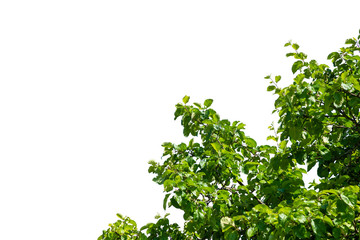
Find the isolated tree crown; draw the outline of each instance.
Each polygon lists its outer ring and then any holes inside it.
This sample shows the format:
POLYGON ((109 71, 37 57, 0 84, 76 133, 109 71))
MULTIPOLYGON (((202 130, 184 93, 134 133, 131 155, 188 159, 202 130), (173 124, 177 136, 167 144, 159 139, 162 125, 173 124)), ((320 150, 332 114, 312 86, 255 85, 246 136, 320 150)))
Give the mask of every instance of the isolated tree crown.
POLYGON ((278 114, 279 119, 277 124, 270 127, 275 133, 267 139, 273 141, 273 145, 258 145, 255 140, 244 134, 245 124, 239 121, 232 122, 220 118, 219 114, 211 107, 213 100, 208 99, 202 104, 197 103, 189 104, 189 97, 185 96, 182 103, 176 104, 175 119, 181 118, 184 136, 191 138, 187 143, 176 144, 169 142, 163 144, 164 151, 162 164, 150 160, 149 173, 155 174, 153 181, 163 186, 165 194, 163 204, 164 208, 173 207, 183 211, 185 223, 182 229, 177 223, 170 224, 166 214, 163 218, 157 215, 155 223, 150 223, 138 229, 135 221, 118 213, 119 220, 102 233, 98 240, 136 239, 308 239, 360 239, 360 215, 359 186, 360 180, 360 55, 359 37, 346 40, 346 46, 335 52, 330 53, 328 57, 333 66, 318 64, 315 60, 307 61, 307 55, 299 51, 299 44, 289 42, 284 46, 293 48, 286 56, 295 58, 291 71, 294 75, 293 83, 283 88, 279 87, 280 76, 264 78, 270 80, 267 90, 277 96, 274 113, 278 114), (320 183, 313 182, 306 189, 302 177, 317 164, 320 183), (307 171, 298 166, 306 165, 307 171))

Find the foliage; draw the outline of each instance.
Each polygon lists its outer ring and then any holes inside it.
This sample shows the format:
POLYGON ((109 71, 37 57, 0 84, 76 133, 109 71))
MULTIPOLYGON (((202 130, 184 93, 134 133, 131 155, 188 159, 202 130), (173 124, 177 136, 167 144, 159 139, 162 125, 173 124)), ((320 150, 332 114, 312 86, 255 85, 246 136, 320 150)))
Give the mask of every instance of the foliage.
POLYGON ((170 224, 166 216, 137 230, 136 223, 128 218, 122 217, 100 236, 97 240, 134 239, 337 239, 359 239, 360 217, 359 187, 360 177, 360 114, 360 75, 359 39, 347 39, 348 46, 328 55, 328 59, 332 61, 332 67, 318 63, 314 60, 308 61, 305 54, 298 51, 299 45, 290 42, 284 45, 290 47, 295 51, 286 55, 296 60, 292 66, 294 81, 288 86, 282 88, 278 86, 281 76, 267 77, 271 82, 267 90, 277 95, 274 112, 279 115, 278 128, 270 127, 275 133, 267 138, 274 141, 274 145, 258 145, 255 140, 245 135, 243 122, 221 119, 218 113, 211 108, 212 100, 208 98, 203 104, 195 103, 188 105, 189 97, 185 96, 182 103, 176 104, 175 119, 181 118, 184 136, 192 136, 188 143, 175 144, 170 142, 164 143, 163 163, 150 161, 149 172, 155 174, 154 182, 164 186, 165 197, 163 202, 164 208, 173 207, 183 211, 185 224, 182 230, 177 224, 170 224), (303 176, 317 164, 320 184, 313 182, 309 188, 304 187, 303 176), (307 171, 299 166, 306 165, 307 171))

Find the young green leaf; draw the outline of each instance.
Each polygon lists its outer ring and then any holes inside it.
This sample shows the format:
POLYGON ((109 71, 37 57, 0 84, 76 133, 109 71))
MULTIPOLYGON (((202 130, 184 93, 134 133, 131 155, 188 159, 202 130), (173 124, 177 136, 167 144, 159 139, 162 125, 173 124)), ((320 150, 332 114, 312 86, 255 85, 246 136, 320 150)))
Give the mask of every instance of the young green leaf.
POLYGON ((294 50, 298 50, 299 49, 299 45, 295 43, 291 45, 293 46, 292 47, 294 50))
POLYGON ((190 98, 190 97, 186 95, 186 96, 183 97, 183 102, 184 104, 188 103, 188 102, 190 98))

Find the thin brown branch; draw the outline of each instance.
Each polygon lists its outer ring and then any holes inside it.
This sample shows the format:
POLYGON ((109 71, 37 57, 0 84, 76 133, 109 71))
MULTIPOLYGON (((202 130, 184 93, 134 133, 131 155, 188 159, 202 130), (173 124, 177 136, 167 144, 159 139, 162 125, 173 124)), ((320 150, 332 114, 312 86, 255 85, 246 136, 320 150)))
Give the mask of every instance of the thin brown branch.
MULTIPOLYGON (((253 192, 254 191, 249 191, 253 196, 259 204, 266 205, 266 204, 259 199, 253 192)), ((237 179, 236 178, 237 183, 241 185, 241 186, 245 186, 242 182, 237 179)))

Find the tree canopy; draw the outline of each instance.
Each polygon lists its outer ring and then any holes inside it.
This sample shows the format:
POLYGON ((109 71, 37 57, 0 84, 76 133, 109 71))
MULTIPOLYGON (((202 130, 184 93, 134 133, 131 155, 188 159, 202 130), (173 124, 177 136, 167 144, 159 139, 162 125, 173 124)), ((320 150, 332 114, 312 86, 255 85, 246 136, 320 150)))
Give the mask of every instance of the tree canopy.
POLYGON ((162 145, 164 150, 162 163, 150 161, 149 173, 155 174, 153 181, 163 186, 165 195, 163 203, 164 209, 172 207, 182 210, 185 222, 182 228, 177 223, 170 223, 166 215, 162 217, 156 216, 157 221, 138 228, 134 220, 118 214, 119 220, 102 233, 98 240, 137 239, 289 239, 360 239, 360 198, 359 194, 360 172, 360 55, 359 37, 346 40, 346 46, 328 55, 331 65, 320 64, 314 60, 308 61, 305 53, 299 51, 299 45, 291 42, 284 44, 293 50, 285 56, 295 58, 291 70, 294 75, 293 82, 284 88, 279 86, 280 76, 264 77, 271 82, 266 91, 274 93, 277 97, 274 111, 279 117, 278 123, 269 127, 275 134, 266 138, 274 144, 258 145, 256 141, 244 133, 245 124, 239 121, 231 122, 223 118, 211 107, 213 100, 207 99, 202 104, 198 103, 189 104, 189 96, 184 96, 182 103, 176 104, 175 119, 180 118, 184 136, 191 138, 188 142, 178 144, 167 142, 162 145), (317 163, 319 183, 312 182, 308 188, 304 184, 303 175, 310 171, 317 163))

